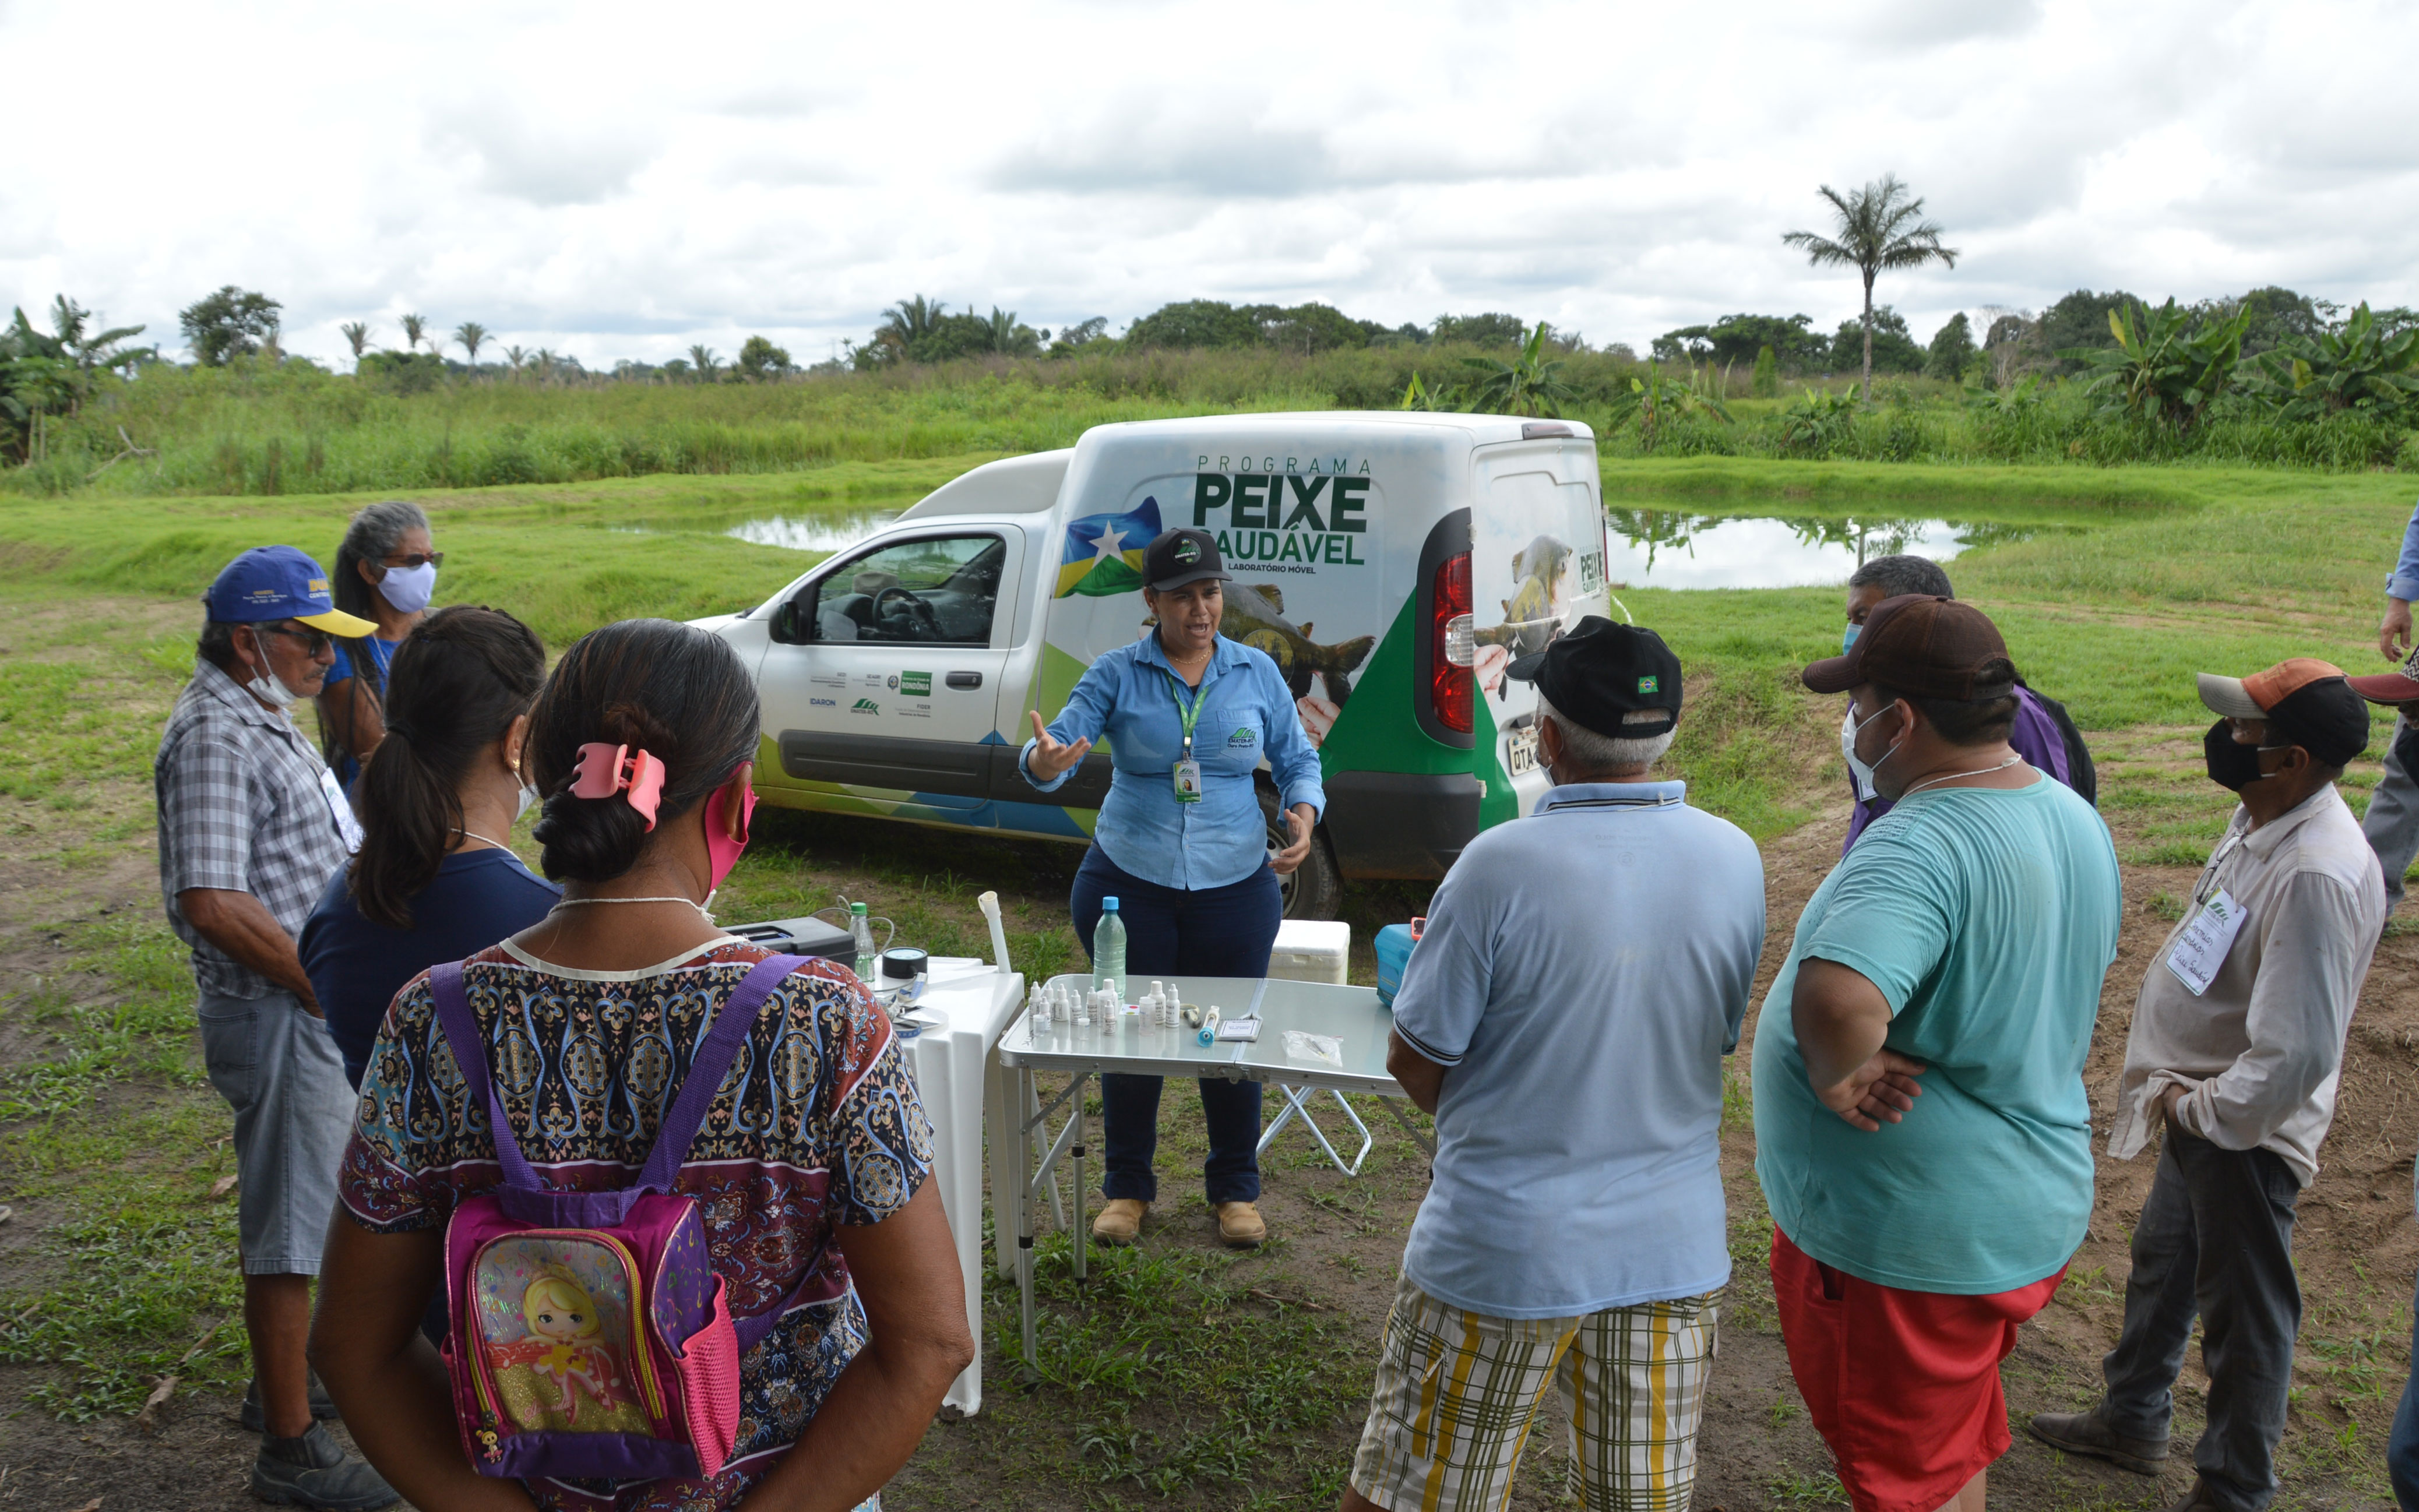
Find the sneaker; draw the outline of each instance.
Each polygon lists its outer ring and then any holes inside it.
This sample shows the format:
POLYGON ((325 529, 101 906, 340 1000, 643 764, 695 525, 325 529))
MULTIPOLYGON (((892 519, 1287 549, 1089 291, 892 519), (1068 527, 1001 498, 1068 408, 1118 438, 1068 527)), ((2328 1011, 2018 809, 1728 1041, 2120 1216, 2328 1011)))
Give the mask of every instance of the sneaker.
POLYGON ((1226 1246, 1238 1248, 1253 1248, 1263 1242, 1267 1236, 1267 1227, 1255 1203, 1239 1201, 1215 1204, 1220 1236, 1226 1246))
POLYGON ((329 1512, 374 1512, 400 1502, 400 1497, 367 1462, 345 1451, 324 1427, 315 1423, 307 1434, 298 1439, 281 1439, 264 1435, 252 1473, 251 1487, 254 1498, 273 1504, 300 1506, 329 1512))
POLYGON ((1120 1198, 1109 1200, 1093 1223, 1092 1235, 1095 1242, 1111 1246, 1127 1246, 1136 1242, 1148 1204, 1139 1199, 1120 1198))
MULTIPOLYGON (((266 1426, 257 1380, 250 1380, 239 1414, 239 1425, 246 1432, 266 1433, 266 1426)), ((308 1381, 308 1404, 313 1419, 323 1422, 339 1420, 341 1414, 314 1371, 308 1381)))
POLYGON ((2038 1440, 2065 1452, 2104 1459, 2137 1473, 2156 1475, 2168 1457, 2168 1440, 2133 1440, 2119 1437, 2106 1426, 2102 1416, 2104 1403, 2085 1413, 2037 1413, 2028 1420, 2028 1431, 2038 1440))

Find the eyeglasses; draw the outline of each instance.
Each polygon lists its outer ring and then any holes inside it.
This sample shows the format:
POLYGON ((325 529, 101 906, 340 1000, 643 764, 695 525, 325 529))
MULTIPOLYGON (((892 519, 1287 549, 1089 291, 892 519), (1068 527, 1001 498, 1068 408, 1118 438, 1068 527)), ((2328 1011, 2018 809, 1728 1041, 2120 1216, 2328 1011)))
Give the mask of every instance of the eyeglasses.
POLYGON ((255 629, 298 640, 303 643, 309 656, 316 658, 331 646, 332 639, 328 633, 316 629, 298 629, 278 625, 257 625, 255 629))
POLYGON ((398 566, 408 570, 415 570, 424 565, 441 566, 445 554, 440 550, 427 553, 414 553, 389 555, 380 560, 389 566, 398 566))

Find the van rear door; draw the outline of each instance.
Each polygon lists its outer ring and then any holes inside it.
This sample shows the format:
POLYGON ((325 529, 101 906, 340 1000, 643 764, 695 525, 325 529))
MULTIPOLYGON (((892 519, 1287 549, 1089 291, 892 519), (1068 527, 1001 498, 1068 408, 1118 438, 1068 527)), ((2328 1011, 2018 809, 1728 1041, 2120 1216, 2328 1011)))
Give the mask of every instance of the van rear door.
POLYGON ((1572 438, 1481 446, 1474 451, 1476 509, 1472 513, 1471 600, 1482 776, 1489 785, 1481 823, 1488 825, 1529 812, 1551 783, 1536 764, 1534 686, 1504 675, 1509 661, 1540 651, 1582 616, 1608 612, 1606 537, 1595 454, 1592 440, 1572 438), (1490 747, 1497 771, 1486 771, 1490 747))

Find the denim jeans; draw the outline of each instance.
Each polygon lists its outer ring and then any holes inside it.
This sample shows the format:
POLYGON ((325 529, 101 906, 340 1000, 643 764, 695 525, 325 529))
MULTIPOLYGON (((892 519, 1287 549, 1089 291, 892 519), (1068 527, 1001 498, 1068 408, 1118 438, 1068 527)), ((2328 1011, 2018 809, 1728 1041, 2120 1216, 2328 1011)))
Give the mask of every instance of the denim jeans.
POLYGON ((2196 1314, 2203 1330, 2203 1360, 2211 1380, 2205 1428, 2193 1456, 2201 1478, 2226 1512, 2260 1512, 2276 1494, 2273 1456, 2286 1424, 2288 1389, 2302 1303, 2290 1255, 2299 1183, 2284 1159, 2266 1149, 2228 1150, 2169 1126, 2149 1196, 2134 1233, 2123 1324, 2119 1343, 2103 1362, 2108 1391, 2104 1421, 2120 1437, 2157 1441, 2168 1436, 2174 1381, 2182 1364, 2196 1314))
POLYGON ((2407 727, 2404 717, 2398 715, 2386 748, 2381 778, 2374 788, 2363 824, 2363 832, 2380 860, 2390 912, 2403 900, 2406 874, 2419 849, 2419 782, 2405 769, 2394 748, 2407 727))
MULTIPOLYGON (((2406 1381, 2390 1435, 2387 1457, 2390 1478, 2400 1512, 2419 1512, 2419 1372, 2406 1381)), ((2414 1315, 2412 1358, 2419 1363, 2419 1299, 2414 1299, 2414 1315)))
MULTIPOLYGON (((1127 934, 1127 969, 1130 980, 1265 976, 1284 908, 1276 874, 1265 867, 1241 881, 1218 888, 1191 891, 1154 885, 1121 871, 1096 846, 1087 853, 1071 891, 1073 924, 1088 956, 1103 897, 1116 896, 1127 934)), ((1105 1153, 1102 1193, 1110 1198, 1157 1199, 1154 1163, 1162 1077, 1104 1073, 1102 1082, 1105 1153)), ((1256 1200, 1261 1190, 1256 1151, 1260 1131, 1260 1085, 1204 1077, 1199 1084, 1211 1149, 1203 1172, 1210 1203, 1256 1200)))

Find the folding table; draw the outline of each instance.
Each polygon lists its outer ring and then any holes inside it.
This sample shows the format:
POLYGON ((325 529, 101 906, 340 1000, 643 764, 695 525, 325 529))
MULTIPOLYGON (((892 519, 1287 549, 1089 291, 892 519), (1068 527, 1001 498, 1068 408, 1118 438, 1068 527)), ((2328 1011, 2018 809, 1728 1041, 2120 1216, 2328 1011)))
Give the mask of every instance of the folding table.
MULTIPOLYGON (((1092 1075, 1114 1073, 1267 1081, 1295 1088, 1379 1093, 1396 1120, 1432 1155, 1434 1146, 1394 1102, 1407 1096, 1384 1067, 1391 1016, 1371 988, 1286 980, 1193 977, 1179 980, 1185 1001, 1218 1008, 1226 1020, 1257 1014, 1263 1023, 1256 1042, 1221 1041, 1202 1046, 1193 1027, 1157 1028, 1123 1013, 1115 1024, 1076 1027, 1062 1022, 1036 1031, 1027 1012, 998 1038, 997 1061, 1014 1079, 1013 1177, 993 1186, 995 1222, 1003 1196, 1013 1208, 1004 1227, 1014 1229, 1024 1350, 1028 1363, 1036 1354, 1033 1246, 1035 1203, 1053 1181, 1060 1160, 1071 1160, 1073 1179, 1073 1272, 1079 1281, 1087 1274, 1089 1230, 1086 1216, 1086 1129, 1082 1093, 1092 1075), (1286 1030, 1326 1036, 1339 1041, 1337 1064, 1287 1051, 1286 1030), (1070 1084, 1043 1106, 1035 1090, 1039 1072, 1067 1072, 1070 1084), (1050 1122, 1062 1107, 1068 1110, 1065 1123, 1051 1136, 1050 1122), (1037 1130, 1042 1136, 1037 1163, 1037 1130)), ((1052 980, 1088 989, 1087 974, 1052 980)))

